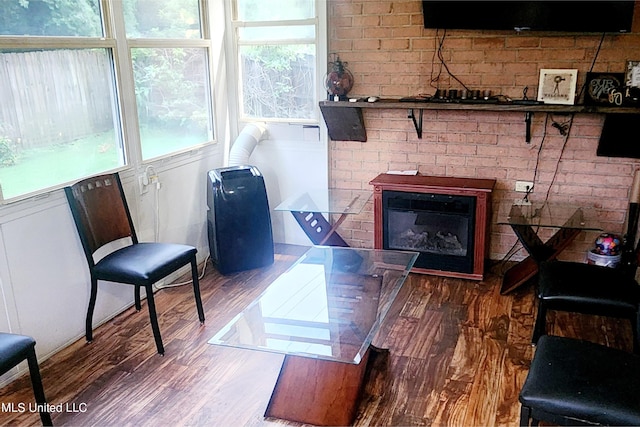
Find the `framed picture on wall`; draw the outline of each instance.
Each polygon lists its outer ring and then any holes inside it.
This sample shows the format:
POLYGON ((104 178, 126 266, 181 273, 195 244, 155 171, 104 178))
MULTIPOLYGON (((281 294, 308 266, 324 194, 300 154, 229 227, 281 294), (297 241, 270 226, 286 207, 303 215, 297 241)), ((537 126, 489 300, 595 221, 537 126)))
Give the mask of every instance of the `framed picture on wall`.
POLYGON ((640 61, 636 60, 627 61, 627 64, 625 78, 625 86, 624 101, 627 105, 634 106, 640 105, 640 61))
POLYGON ((604 105, 611 106, 615 105, 619 106, 622 105, 622 97, 625 77, 624 73, 611 73, 587 72, 586 79, 586 88, 584 100, 584 105, 604 105))
POLYGON ((537 100, 547 104, 558 104, 573 105, 575 101, 576 86, 577 78, 577 69, 541 69, 540 74, 537 100))
POLYGON ((633 87, 640 88, 640 61, 627 61, 626 73, 625 80, 625 85, 628 87, 633 87))

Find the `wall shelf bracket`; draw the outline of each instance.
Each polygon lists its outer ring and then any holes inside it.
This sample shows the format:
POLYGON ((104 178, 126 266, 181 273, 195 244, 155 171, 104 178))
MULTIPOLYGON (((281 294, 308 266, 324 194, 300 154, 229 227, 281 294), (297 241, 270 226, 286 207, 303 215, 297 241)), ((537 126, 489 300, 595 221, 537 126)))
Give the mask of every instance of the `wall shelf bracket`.
POLYGON ((525 113, 525 123, 526 129, 525 140, 528 145, 531 141, 531 122, 533 113, 529 111, 525 113))
POLYGON ((418 139, 422 139, 423 119, 423 109, 418 109, 419 113, 417 121, 416 119, 413 108, 410 109, 408 109, 408 118, 411 118, 413 123, 416 130, 417 135, 418 139))

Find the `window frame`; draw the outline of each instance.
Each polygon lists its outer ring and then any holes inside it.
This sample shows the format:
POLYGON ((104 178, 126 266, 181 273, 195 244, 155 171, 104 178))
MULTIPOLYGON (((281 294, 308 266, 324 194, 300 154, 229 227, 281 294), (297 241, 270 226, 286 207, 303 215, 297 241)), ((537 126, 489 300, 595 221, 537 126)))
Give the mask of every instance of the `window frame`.
POLYGON ((129 66, 126 72, 130 73, 133 95, 132 105, 133 113, 135 118, 133 126, 135 126, 135 147, 140 150, 135 155, 139 159, 141 164, 152 162, 195 150, 216 142, 217 131, 215 117, 213 80, 211 71, 212 65, 210 43, 207 39, 196 43, 191 43, 187 40, 181 41, 178 46, 173 40, 159 39, 155 42, 148 39, 129 39, 127 45, 127 57, 129 66), (207 95, 208 101, 207 107, 210 120, 212 139, 161 155, 144 159, 142 152, 142 141, 140 137, 140 123, 138 119, 138 109, 137 102, 135 98, 135 82, 133 72, 133 63, 131 54, 132 50, 137 48, 148 49, 164 48, 171 49, 177 49, 181 48, 188 49, 194 48, 205 49, 205 62, 207 65, 206 73, 209 90, 207 95))
POLYGON ((318 89, 314 91, 314 113, 312 118, 305 119, 281 117, 277 118, 263 117, 252 117, 245 114, 243 105, 244 93, 241 74, 242 70, 240 50, 240 46, 262 46, 269 45, 273 46, 297 44, 311 44, 315 46, 315 81, 317 85, 322 74, 319 58, 323 57, 322 53, 326 51, 326 44, 322 44, 319 36, 321 32, 321 19, 324 15, 322 7, 326 8, 325 0, 314 0, 315 9, 315 16, 311 18, 286 20, 250 21, 243 21, 238 18, 238 0, 229 0, 231 7, 230 25, 231 45, 234 69, 232 75, 237 76, 234 87, 236 100, 235 111, 239 123, 259 122, 264 123, 281 123, 305 125, 318 125, 320 121, 318 102, 320 98, 318 89), (240 29, 244 28, 267 27, 282 27, 285 26, 314 26, 314 38, 289 38, 258 40, 245 41, 240 39, 240 29))
MULTIPOLYGON (((60 37, 26 36, 22 37, 14 36, 0 36, 0 49, 34 49, 53 50, 76 49, 81 50, 102 49, 110 53, 111 59, 111 67, 109 71, 113 73, 115 102, 113 106, 115 116, 114 121, 118 124, 114 129, 114 133, 121 141, 123 145, 123 165, 102 172, 106 173, 128 169, 131 157, 124 134, 123 116, 124 116, 121 89, 118 84, 119 74, 116 44, 115 40, 106 36, 107 32, 105 27, 105 37, 60 37)), ((5 199, 0 191, 0 206, 22 200, 39 196, 64 187, 71 182, 65 182, 47 186, 33 191, 5 199)), ((80 175, 77 180, 86 178, 80 175)))
MULTIPOLYGON (((160 162, 182 164, 185 154, 193 154, 214 149, 218 142, 218 125, 219 119, 216 107, 216 83, 213 58, 214 43, 211 38, 211 9, 210 0, 197 0, 200 14, 201 37, 196 39, 127 39, 122 4, 120 0, 99 0, 103 33, 103 37, 33 36, 0 35, 0 49, 106 49, 111 55, 111 71, 114 77, 115 102, 113 106, 118 126, 113 130, 123 143, 123 165, 99 173, 106 173, 143 170, 148 164, 160 162), (131 48, 203 48, 206 52, 208 94, 208 108, 209 118, 212 128, 212 136, 210 140, 152 158, 143 159, 139 128, 131 52, 131 48)), ((27 193, 4 199, 0 191, 0 207, 17 202, 31 199, 36 200, 47 196, 51 193, 86 177, 80 175, 73 181, 58 183, 27 193)))
POLYGON ((217 143, 217 126, 215 102, 215 90, 213 72, 212 47, 210 17, 210 8, 208 0, 198 0, 200 15, 200 21, 201 37, 194 39, 146 38, 127 38, 122 1, 116 0, 100 0, 109 5, 109 13, 117 15, 121 19, 104 20, 112 25, 111 31, 118 47, 119 56, 127 62, 120 67, 122 79, 123 106, 129 107, 123 110, 123 122, 126 117, 132 117, 123 126, 125 130, 125 143, 130 140, 129 148, 131 157, 137 166, 141 167, 150 163, 161 161, 192 152, 217 143), (212 139, 204 142, 152 158, 144 159, 142 153, 142 142, 140 138, 140 128, 136 97, 135 96, 135 84, 131 51, 136 48, 202 48, 206 50, 206 59, 209 90, 208 96, 209 102, 208 107, 212 130, 212 139))

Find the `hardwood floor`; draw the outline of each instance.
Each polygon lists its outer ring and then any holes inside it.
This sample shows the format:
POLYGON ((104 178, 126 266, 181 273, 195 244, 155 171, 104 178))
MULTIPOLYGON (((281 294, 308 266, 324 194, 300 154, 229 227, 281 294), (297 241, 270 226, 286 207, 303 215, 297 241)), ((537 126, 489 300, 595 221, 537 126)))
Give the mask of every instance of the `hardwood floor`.
MULTIPOLYGON (((221 426, 296 425, 288 422, 262 418, 283 359, 282 355, 208 345, 207 341, 253 299, 297 258, 294 251, 276 256, 276 263, 268 268, 221 276, 209 265, 200 285, 207 319, 203 327, 198 321, 191 288, 187 286, 162 290, 155 295, 166 352, 164 357, 157 355, 145 306, 140 313, 132 308, 95 330, 93 343, 88 344, 82 339, 42 363, 41 370, 47 398, 51 405, 60 405, 62 412, 52 414, 54 425, 114 425, 123 426, 194 425, 221 426)), ((483 282, 411 274, 373 344, 390 350, 388 357, 378 358, 363 397, 356 425, 494 426, 518 426, 520 406, 517 397, 533 353, 530 341, 535 311, 533 288, 529 287, 506 296, 499 295, 500 275, 494 272, 483 282)), ((627 350, 631 350, 631 331, 626 322, 592 316, 581 316, 550 312, 549 328, 554 334, 581 337, 627 350)), ((32 403, 33 395, 27 375, 0 389, 0 403, 32 403)), ((38 425, 38 414, 0 411, 0 425, 38 425)))

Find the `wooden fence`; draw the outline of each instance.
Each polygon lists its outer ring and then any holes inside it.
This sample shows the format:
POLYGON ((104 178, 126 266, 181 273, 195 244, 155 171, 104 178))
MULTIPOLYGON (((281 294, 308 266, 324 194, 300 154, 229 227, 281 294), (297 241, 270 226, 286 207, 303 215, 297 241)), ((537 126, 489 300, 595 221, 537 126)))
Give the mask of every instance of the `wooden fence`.
POLYGON ((68 142, 114 128, 114 94, 111 62, 106 51, 99 49, 70 49, 68 50, 49 50, 22 52, 0 53, 0 136, 8 137, 17 148, 22 149, 41 147, 53 144, 68 142))

